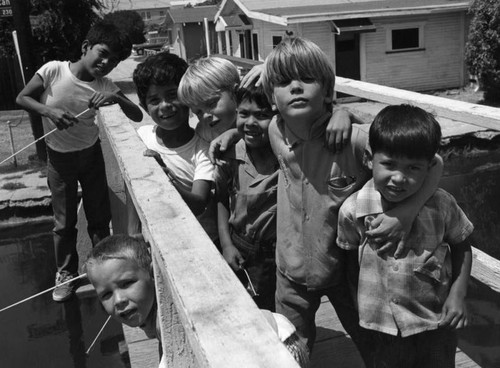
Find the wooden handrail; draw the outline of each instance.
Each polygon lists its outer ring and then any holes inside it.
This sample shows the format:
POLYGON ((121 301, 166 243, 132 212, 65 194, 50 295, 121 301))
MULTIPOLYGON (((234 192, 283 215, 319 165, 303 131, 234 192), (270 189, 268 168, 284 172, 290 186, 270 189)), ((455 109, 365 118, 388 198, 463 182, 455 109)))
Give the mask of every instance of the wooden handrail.
POLYGON ((174 367, 211 367, 216 368, 231 367, 298 367, 296 362, 278 338, 257 307, 201 227, 174 187, 167 181, 164 173, 154 160, 142 156, 145 146, 137 135, 134 128, 121 114, 117 105, 101 110, 102 129, 109 141, 118 163, 116 175, 121 175, 141 221, 144 235, 151 245, 154 262, 160 315, 162 322, 162 342, 168 365, 174 367))

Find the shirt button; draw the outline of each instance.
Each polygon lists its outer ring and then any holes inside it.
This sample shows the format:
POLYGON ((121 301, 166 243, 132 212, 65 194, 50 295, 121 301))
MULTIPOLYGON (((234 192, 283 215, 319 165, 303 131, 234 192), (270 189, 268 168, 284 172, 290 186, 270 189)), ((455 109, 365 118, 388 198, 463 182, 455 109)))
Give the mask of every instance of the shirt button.
POLYGON ((398 265, 394 265, 393 268, 393 269, 396 273, 399 269, 398 265))
POLYGON ((399 299, 395 298, 391 300, 394 302, 392 303, 399 304, 399 299))
POLYGON ((308 179, 304 179, 304 182, 307 186, 309 183, 308 179))

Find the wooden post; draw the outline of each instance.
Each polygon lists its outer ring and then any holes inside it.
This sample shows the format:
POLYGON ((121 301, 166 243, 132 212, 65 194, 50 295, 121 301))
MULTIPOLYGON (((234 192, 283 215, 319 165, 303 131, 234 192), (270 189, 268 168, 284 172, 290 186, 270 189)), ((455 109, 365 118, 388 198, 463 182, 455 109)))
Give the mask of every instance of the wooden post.
MULTIPOLYGON (((35 72, 36 64, 32 49, 33 51, 32 32, 29 17, 29 0, 13 0, 11 2, 13 17, 13 21, 14 27, 17 32, 19 47, 20 58, 22 62, 22 72, 24 76, 24 80, 27 82, 31 79, 35 72)), ((44 134, 40 115, 29 113, 32 131, 35 140, 39 138, 44 134)), ((37 155, 40 160, 47 161, 45 140, 41 140, 36 143, 36 149, 37 155)))

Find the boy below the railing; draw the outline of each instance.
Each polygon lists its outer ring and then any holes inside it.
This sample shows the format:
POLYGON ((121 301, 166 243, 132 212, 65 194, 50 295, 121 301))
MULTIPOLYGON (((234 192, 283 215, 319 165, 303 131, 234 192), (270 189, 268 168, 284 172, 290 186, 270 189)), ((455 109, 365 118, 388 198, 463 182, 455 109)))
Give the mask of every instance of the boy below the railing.
POLYGON ((451 195, 439 188, 419 212, 406 239, 408 251, 401 257, 396 259, 392 251, 380 257, 377 249, 365 235, 378 215, 397 205, 420 190, 430 169, 434 165, 441 137, 440 126, 433 116, 420 108, 409 105, 398 105, 385 107, 376 117, 370 128, 369 137, 370 146, 369 163, 373 178, 343 203, 339 212, 337 244, 343 249, 350 250, 352 262, 360 266, 357 296, 360 324, 368 334, 372 349, 374 367, 435 367, 450 368, 455 367, 455 355, 457 343, 456 329, 467 326, 467 315, 465 299, 471 268, 471 247, 468 239, 474 227, 451 195))
POLYGON ((110 234, 109 227, 111 216, 105 167, 99 136, 99 129, 95 122, 96 110, 106 104, 117 103, 128 118, 136 122, 141 121, 143 116, 140 108, 128 99, 113 82, 105 77, 109 73, 122 61, 130 55, 132 45, 128 37, 113 24, 100 21, 92 26, 81 46, 82 55, 78 61, 51 61, 42 66, 18 95, 16 101, 24 109, 41 115, 45 132, 54 131, 45 138, 47 146, 47 176, 54 216, 54 226, 53 233, 57 271, 55 281, 56 286, 52 295, 54 301, 62 302, 68 299, 74 294, 78 281, 66 283, 77 276, 78 266, 77 240, 78 182, 81 186, 83 206, 88 223, 88 234, 93 245, 110 234))
POLYGON ((174 186, 214 243, 218 244, 218 235, 216 221, 215 204, 211 199, 211 194, 214 168, 208 157, 208 144, 199 137, 189 125, 189 108, 178 100, 177 93, 179 83, 187 68, 187 63, 177 55, 164 52, 150 56, 142 63, 137 66, 133 74, 133 80, 136 86, 140 104, 150 115, 156 125, 143 125, 136 131, 148 149, 145 155, 154 157, 163 169, 174 186))
MULTIPOLYGON (((140 327, 149 338, 157 338, 161 343, 161 338, 157 308, 155 287, 151 254, 147 245, 144 241, 127 235, 111 235, 98 243, 91 251, 84 265, 89 280, 95 289, 99 300, 107 313, 115 320, 130 327, 140 327)), ((160 367, 165 367, 162 353, 160 367)))

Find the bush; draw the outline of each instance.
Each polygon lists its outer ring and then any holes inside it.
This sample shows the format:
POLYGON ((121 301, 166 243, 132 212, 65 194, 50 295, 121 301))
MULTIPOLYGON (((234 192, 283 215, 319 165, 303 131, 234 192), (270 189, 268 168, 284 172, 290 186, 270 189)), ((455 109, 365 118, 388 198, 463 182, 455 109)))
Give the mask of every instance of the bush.
POLYGON ((473 17, 471 22, 468 40, 466 46, 466 61, 471 73, 477 76, 484 91, 484 98, 486 102, 498 103, 500 100, 500 1, 496 0, 474 0, 471 5, 469 11, 473 17))

